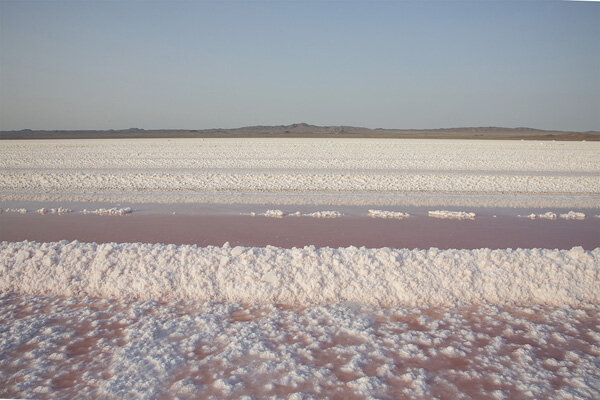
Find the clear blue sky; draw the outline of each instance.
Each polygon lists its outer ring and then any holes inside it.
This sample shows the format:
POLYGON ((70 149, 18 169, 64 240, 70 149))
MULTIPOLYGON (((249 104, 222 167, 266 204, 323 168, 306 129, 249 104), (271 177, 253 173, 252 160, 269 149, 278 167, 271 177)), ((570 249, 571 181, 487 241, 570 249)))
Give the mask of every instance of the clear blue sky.
POLYGON ((0 129, 60 129, 179 128, 196 129, 253 125, 274 125, 304 122, 321 125, 354 125, 375 128, 427 128, 477 126, 527 127, 567 130, 600 130, 600 2, 132 2, 0 1, 0 129))

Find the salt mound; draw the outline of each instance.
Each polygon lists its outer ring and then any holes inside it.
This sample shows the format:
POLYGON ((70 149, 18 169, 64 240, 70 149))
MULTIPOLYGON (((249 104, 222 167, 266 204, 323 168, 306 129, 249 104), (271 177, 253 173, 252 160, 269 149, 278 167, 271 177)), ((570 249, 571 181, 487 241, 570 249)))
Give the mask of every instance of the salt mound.
POLYGON ((439 210, 434 211, 429 211, 428 214, 430 217, 446 219, 475 219, 476 214, 471 212, 453 211, 439 210))
POLYGON ((585 214, 580 212, 569 211, 567 214, 560 214, 560 218, 568 220, 581 220, 585 219, 585 214))
POLYGON ((134 211, 129 207, 124 207, 126 208, 112 208, 108 209, 102 208, 91 211, 85 209, 81 212, 84 214, 108 215, 118 215, 122 216, 123 215, 130 214, 134 211))
POLYGON ((52 214, 64 215, 72 212, 72 210, 71 209, 59 207, 60 208, 53 209, 55 208, 51 209, 42 208, 37 210, 36 212, 41 215, 52 214))
POLYGON ((248 303, 253 304, 279 303, 286 304, 328 304, 351 302, 384 306, 404 305, 515 304, 579 305, 600 302, 600 248, 588 252, 576 247, 571 250, 530 249, 504 250, 445 250, 372 249, 351 247, 338 249, 309 247, 288 249, 269 246, 263 248, 235 247, 205 247, 134 243, 118 243, 99 244, 61 241, 52 243, 22 242, 0 242, 0 291, 27 294, 147 299, 166 301, 192 300, 248 303))
POLYGON ((369 216, 370 216, 374 218, 392 218, 401 219, 409 217, 410 214, 406 213, 390 211, 376 210, 374 210, 370 209, 369 211, 368 209, 369 216))
POLYGON ((542 219, 547 219, 554 220, 558 217, 557 216, 555 213, 549 212, 547 212, 543 214, 537 214, 533 213, 527 216, 528 218, 533 219, 539 218, 542 219))
POLYGON ((283 211, 279 210, 275 210, 269 209, 271 210, 267 210, 264 214, 261 214, 266 217, 271 217, 280 218, 286 215, 285 214, 283 211))
POLYGON ((317 212, 309 213, 303 215, 306 216, 316 218, 337 218, 342 216, 343 214, 337 211, 319 211, 317 212))

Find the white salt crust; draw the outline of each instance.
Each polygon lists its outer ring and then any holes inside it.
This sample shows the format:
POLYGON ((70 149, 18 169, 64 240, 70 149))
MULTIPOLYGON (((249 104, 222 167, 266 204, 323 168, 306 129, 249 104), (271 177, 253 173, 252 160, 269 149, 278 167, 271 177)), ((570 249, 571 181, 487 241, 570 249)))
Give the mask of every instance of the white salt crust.
MULTIPOLYGON (((336 218, 341 217, 345 214, 337 211, 320 211, 302 214, 300 211, 292 212, 287 212, 277 209, 269 209, 263 213, 249 212, 249 216, 262 216, 280 218, 287 216, 322 218, 336 218)), ((428 215, 432 217, 446 219, 475 219, 476 213, 457 211, 435 210, 437 211, 429 211, 428 215)), ((107 209, 105 208, 90 210, 85 209, 80 212, 83 214, 108 215, 127 215, 133 213, 133 209, 129 207, 122 208, 115 207, 107 209)), ((369 209, 367 215, 374 218, 404 219, 410 216, 410 214, 401 212, 369 209)), ((51 214, 60 215, 64 215, 78 212, 67 208, 60 207, 51 209, 41 208, 34 212, 43 215, 51 214)), ((522 218, 557 220, 557 214, 553 212, 549 211, 544 213, 538 214, 532 213, 526 216, 516 215, 522 218)), ((570 211, 565 214, 560 214, 560 219, 577 220, 584 220, 586 215, 580 212, 570 211)), ((0 209, 0 213, 5 212, 10 212, 24 214, 28 213, 28 210, 24 208, 8 208, 6 209, 0 209)), ((600 215, 596 215, 595 218, 600 218, 600 215)))
MULTIPOLYGON (((552 212, 547 212, 542 214, 537 214, 533 213, 529 215, 525 216, 518 215, 518 217, 523 217, 531 219, 542 219, 557 220, 557 214, 552 212)), ((567 212, 569 213, 564 214, 560 214, 560 219, 573 220, 584 220, 586 217, 585 213, 572 211, 567 212)))
POLYGON ((560 214, 560 218, 570 220, 581 220, 585 219, 586 215, 584 213, 578 212, 570 211, 566 214, 560 214))
MULTIPOLYGON (((283 193, 304 204, 327 202, 321 196, 333 193, 353 204, 379 204, 379 194, 433 193, 454 194, 496 194, 504 197, 519 194, 552 194, 596 196, 600 194, 600 143, 438 140, 338 139, 334 140, 304 139, 159 139, 155 140, 97 140, 15 141, 5 142, 0 149, 0 198, 20 200, 44 197, 59 201, 81 198, 96 201, 131 200, 132 193, 140 201, 153 202, 159 195, 168 196, 170 201, 188 201, 189 194, 207 198, 202 201, 219 202, 225 197, 240 194, 238 201, 264 203, 260 198, 270 193, 283 193), (360 200, 347 193, 365 193, 360 200)), ((392 197, 386 203, 391 204, 402 200, 392 197)), ((586 205, 598 205, 597 199, 586 205)))
POLYGON ((581 308, 529 306, 502 307, 496 306, 465 307, 375 308, 355 303, 290 308, 268 304, 257 306, 234 304, 184 302, 168 304, 146 301, 50 297, 4 294, 0 301, 0 396, 14 398, 96 398, 119 399, 155 398, 210 399, 237 398, 363 398, 396 399, 436 398, 447 399, 594 399, 600 397, 598 358, 600 354, 600 310, 596 304, 581 308))
POLYGON ((287 191, 269 192, 199 192, 195 191, 145 192, 92 191, 86 192, 68 190, 60 191, 0 191, 0 201, 16 201, 61 202, 65 201, 80 202, 124 203, 157 203, 161 204, 188 203, 249 204, 282 205, 313 205, 334 206, 345 205, 389 207, 393 206, 462 207, 509 207, 520 208, 531 207, 538 208, 547 207, 566 208, 570 207, 587 208, 598 208, 600 201, 598 195, 562 194, 540 194, 464 193, 387 192, 333 192, 329 191, 315 192, 291 192, 287 191))
POLYGON ((406 218, 410 216, 410 214, 401 212, 388 211, 382 210, 377 210, 369 209, 368 212, 369 216, 370 216, 374 218, 388 218, 401 219, 406 218))
POLYGON ((275 210, 271 209, 269 210, 268 210, 264 213, 260 215, 262 215, 268 217, 282 218, 285 214, 284 212, 280 210, 275 210))
MULTIPOLYGON (((108 209, 102 208, 93 210, 89 210, 85 209, 80 212, 83 214, 108 215, 118 215, 120 216, 130 214, 134 211, 130 207, 120 208, 115 207, 108 209)), ((50 209, 46 208, 41 208, 34 211, 38 214, 43 215, 53 214, 54 215, 65 215, 70 213, 74 213, 74 211, 68 208, 59 207, 50 209)), ((0 213, 5 212, 12 212, 22 214, 28 213, 28 210, 24 208, 9 208, 7 209, 0 209, 0 213)))
POLYGON ((460 219, 458 220, 467 219, 475 219, 476 214, 471 212, 456 211, 438 210, 433 211, 429 211, 428 214, 431 217, 445 219, 460 219))
POLYGON ((9 213, 14 213, 25 214, 28 212, 27 209, 23 208, 8 208, 6 209, 0 209, 0 213, 4 213, 2 212, 9 213))
POLYGON ((600 172, 600 142, 572 142, 481 140, 373 139, 278 139, 106 139, 66 140, 20 140, 2 141, 0 148, 0 170, 23 168, 30 169, 85 169, 94 170, 110 168, 130 170, 148 168, 173 169, 235 169, 239 168, 319 170, 323 169, 370 170, 394 170, 521 171, 538 172, 543 171, 600 172))
POLYGON ((167 171, 157 174, 151 169, 128 171, 79 170, 75 171, 38 171, 21 169, 0 171, 0 191, 69 191, 78 192, 101 191, 132 192, 223 192, 345 192, 352 191, 385 192, 477 193, 584 194, 600 195, 600 178, 592 175, 579 176, 515 174, 511 175, 483 174, 476 171, 462 173, 451 177, 447 172, 409 173, 390 175, 388 171, 379 172, 375 171, 361 172, 329 171, 323 172, 274 170, 263 172, 249 170, 208 172, 201 170, 191 172, 167 171))
POLYGON ((108 215, 118 215, 120 216, 130 214, 134 211, 130 207, 120 208, 114 207, 107 209, 103 208, 92 210, 83 209, 82 213, 85 214, 108 215))
POLYGON ((598 302, 600 298, 600 248, 585 252, 580 246, 569 250, 532 249, 500 250, 444 250, 372 249, 351 247, 338 249, 309 247, 288 249, 269 246, 264 248, 232 247, 205 247, 134 243, 100 244, 61 241, 53 243, 21 242, 1 242, 0 247, 0 290, 27 294, 149 299, 164 301, 193 300, 262 304, 271 303, 296 304, 328 304, 347 301, 384 306, 408 305, 513 304, 579 305, 598 302))
POLYGON ((537 214, 533 213, 527 216, 526 217, 533 220, 534 219, 538 218, 539 219, 544 219, 555 220, 558 218, 557 217, 556 213, 550 212, 545 212, 547 213, 537 214))
POLYGON ((302 214, 305 216, 316 218, 338 218, 342 216, 343 216, 343 214, 337 211, 318 211, 312 213, 302 214))
POLYGON ((337 218, 343 216, 343 214, 337 211, 320 211, 309 213, 302 214, 301 212, 297 211, 293 213, 287 213, 281 210, 275 209, 270 209, 262 213, 258 214, 255 212, 251 212, 250 215, 253 216, 259 215, 267 217, 279 218, 283 218, 285 216, 302 216, 316 218, 337 218))
POLYGON ((72 210, 67 208, 59 207, 57 208, 48 209, 44 208, 40 208, 35 212, 42 215, 51 214, 64 215, 72 212, 72 210))

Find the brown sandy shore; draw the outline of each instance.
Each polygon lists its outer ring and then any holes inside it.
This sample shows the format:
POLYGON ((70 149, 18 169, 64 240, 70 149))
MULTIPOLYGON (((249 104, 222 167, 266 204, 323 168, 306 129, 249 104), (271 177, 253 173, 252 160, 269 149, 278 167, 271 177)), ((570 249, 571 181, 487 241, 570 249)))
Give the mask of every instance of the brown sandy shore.
POLYGON ((195 215, 135 214, 123 216, 105 216, 76 214, 58 215, 19 214, 5 213, 0 215, 0 241, 21 241, 26 240, 44 242, 67 240, 102 243, 111 242, 130 242, 211 245, 221 246, 227 241, 233 246, 250 246, 263 247, 269 245, 288 248, 312 245, 319 247, 346 247, 350 246, 374 248, 386 247, 397 248, 462 248, 466 249, 485 248, 548 248, 569 249, 575 246, 581 246, 586 249, 600 248, 600 218, 592 217, 582 221, 530 219, 514 217, 485 215, 479 216, 474 220, 441 220, 424 216, 412 216, 403 220, 370 218, 366 216, 347 216, 333 219, 288 216, 283 218, 270 218, 262 216, 199 214, 195 215))

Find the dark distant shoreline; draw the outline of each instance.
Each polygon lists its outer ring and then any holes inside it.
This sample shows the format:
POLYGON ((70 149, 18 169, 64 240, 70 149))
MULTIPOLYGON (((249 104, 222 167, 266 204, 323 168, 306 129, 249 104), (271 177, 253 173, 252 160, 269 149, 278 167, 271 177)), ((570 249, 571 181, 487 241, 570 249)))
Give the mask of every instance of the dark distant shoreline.
POLYGON ((185 129, 167 129, 147 130, 134 128, 121 130, 34 130, 0 131, 0 140, 45 139, 102 139, 171 138, 364 138, 429 139, 473 139, 496 140, 547 140, 570 141, 600 141, 600 131, 577 132, 573 131, 553 131, 528 128, 474 127, 462 128, 424 129, 373 129, 360 127, 342 126, 318 126, 301 123, 299 124, 272 126, 257 126, 227 129, 183 130, 185 129))

